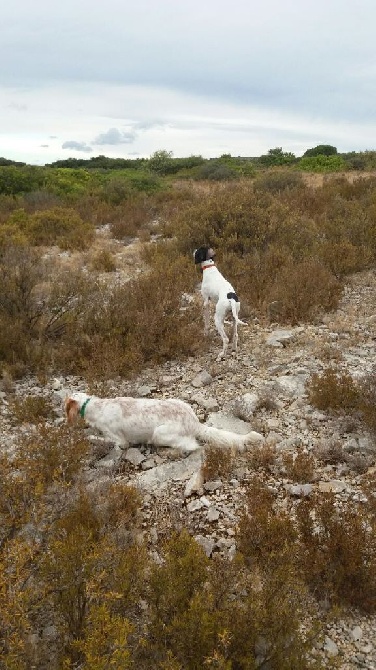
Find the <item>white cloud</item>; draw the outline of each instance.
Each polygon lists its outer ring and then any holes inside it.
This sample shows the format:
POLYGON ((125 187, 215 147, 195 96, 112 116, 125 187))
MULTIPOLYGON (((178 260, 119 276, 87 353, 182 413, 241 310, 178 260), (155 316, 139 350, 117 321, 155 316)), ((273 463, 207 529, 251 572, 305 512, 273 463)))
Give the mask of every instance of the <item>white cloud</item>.
POLYGON ((86 153, 92 152, 92 147, 91 147, 84 142, 73 141, 71 140, 67 141, 62 144, 62 149, 71 149, 75 151, 82 152, 88 152, 86 153))
POLYGON ((133 143, 136 138, 136 133, 133 131, 123 132, 115 128, 111 128, 104 133, 100 133, 92 142, 93 145, 117 145, 133 143))

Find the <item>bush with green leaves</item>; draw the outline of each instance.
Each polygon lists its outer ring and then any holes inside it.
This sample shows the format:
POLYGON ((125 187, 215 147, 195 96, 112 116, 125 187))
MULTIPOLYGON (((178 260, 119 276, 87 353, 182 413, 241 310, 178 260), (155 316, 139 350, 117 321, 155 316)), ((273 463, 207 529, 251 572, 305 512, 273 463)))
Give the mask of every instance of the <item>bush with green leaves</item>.
POLYGON ((337 155, 337 148, 331 145, 327 145, 321 144, 309 149, 304 152, 303 157, 313 157, 322 155, 327 156, 337 155))
POLYGON ((20 167, 13 165, 8 166, 0 166, 0 194, 10 195, 14 196, 20 194, 34 191, 43 187, 45 179, 45 171, 43 168, 28 166, 20 167))
POLYGON ((284 152, 281 146, 268 150, 268 153, 260 156, 257 161, 259 164, 266 167, 277 166, 292 164, 297 160, 294 154, 290 152, 284 152))
POLYGON ((327 173, 344 171, 346 168, 346 163, 342 157, 338 154, 330 155, 318 154, 320 155, 308 156, 304 156, 298 161, 297 166, 299 170, 308 172, 319 173, 327 173))

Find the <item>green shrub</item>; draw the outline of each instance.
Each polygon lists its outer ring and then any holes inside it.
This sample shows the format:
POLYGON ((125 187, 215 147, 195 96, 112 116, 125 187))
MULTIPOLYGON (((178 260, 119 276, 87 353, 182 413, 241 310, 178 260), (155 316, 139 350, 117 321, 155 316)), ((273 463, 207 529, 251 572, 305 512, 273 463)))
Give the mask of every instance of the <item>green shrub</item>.
POLYGON ((267 154, 261 155, 258 159, 258 163, 266 167, 286 165, 292 164, 297 160, 294 154, 290 152, 284 152, 281 147, 277 147, 272 149, 269 149, 267 154))
POLYGON ((17 167, 12 165, 10 166, 0 166, 0 194, 13 195, 34 191, 43 186, 45 172, 43 168, 27 166, 23 167, 17 167))
POLYGON ((317 173, 326 173, 342 171, 346 169, 346 163, 340 155, 324 155, 320 154, 320 155, 309 157, 309 156, 299 159, 297 166, 299 170, 317 173))
POLYGON ((331 145, 317 145, 316 147, 309 149, 304 152, 303 157, 311 157, 323 155, 325 156, 329 156, 336 155, 337 153, 337 148, 331 145))

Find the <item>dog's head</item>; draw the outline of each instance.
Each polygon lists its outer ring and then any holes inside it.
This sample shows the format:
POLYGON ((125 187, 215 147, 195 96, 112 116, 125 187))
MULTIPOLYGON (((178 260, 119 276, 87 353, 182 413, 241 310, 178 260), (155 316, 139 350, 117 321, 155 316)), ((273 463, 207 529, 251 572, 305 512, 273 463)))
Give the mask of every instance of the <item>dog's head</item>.
POLYGON ((66 418, 68 423, 72 423, 76 420, 82 405, 88 397, 85 393, 78 392, 66 397, 64 401, 64 407, 66 418))
POLYGON ((194 251, 194 260, 195 264, 199 264, 206 261, 214 258, 215 254, 214 250, 210 247, 206 246, 202 246, 200 247, 194 251))

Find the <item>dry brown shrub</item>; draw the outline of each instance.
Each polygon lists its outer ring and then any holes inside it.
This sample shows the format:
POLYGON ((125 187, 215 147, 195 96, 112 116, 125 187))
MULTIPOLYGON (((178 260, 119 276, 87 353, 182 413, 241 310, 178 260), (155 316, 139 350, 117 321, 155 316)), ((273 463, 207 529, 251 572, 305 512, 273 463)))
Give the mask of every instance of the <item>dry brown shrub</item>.
POLYGON ((303 500, 297 508, 297 514, 301 546, 302 550, 300 554, 301 568, 304 573, 306 582, 318 597, 333 603, 342 603, 355 606, 370 612, 376 612, 376 560, 375 517, 367 508, 358 503, 340 507, 336 505, 334 494, 324 495, 315 495, 303 500))
POLYGON ((316 463, 313 455, 300 449, 299 449, 296 454, 288 453, 284 454, 282 460, 288 478, 294 482, 300 483, 313 482, 315 475, 315 467, 316 463))
POLYGON ((231 475, 234 464, 234 457, 230 449, 228 450, 210 446, 205 449, 204 461, 202 465, 202 473, 205 481, 215 480, 219 478, 226 479, 231 475))
POLYGON ((88 441, 81 430, 72 431, 65 425, 55 427, 44 425, 39 425, 37 432, 25 440, 18 446, 16 463, 21 470, 32 482, 39 481, 43 482, 43 486, 48 486, 54 482, 71 483, 80 472, 90 450, 90 446, 88 441))
POLYGON ((270 471, 273 466, 275 465, 277 456, 276 449, 275 445, 267 443, 259 447, 256 447, 251 450, 247 452, 247 460, 251 468, 256 470, 261 469, 266 471, 270 471))
POLYGON ((50 399, 43 396, 31 395, 25 397, 17 396, 10 401, 9 406, 13 414, 19 423, 27 423, 38 424, 45 421, 47 419, 53 417, 53 405, 50 399))
POLYGON ((23 229, 32 245, 41 246, 57 245, 63 249, 84 249, 88 247, 93 239, 94 231, 92 224, 83 221, 74 209, 60 207, 56 207, 49 210, 38 211, 31 215, 27 221, 23 224, 23 229))
POLYGON ((327 361, 331 361, 339 363, 343 360, 343 354, 339 347, 334 345, 329 342, 327 342, 317 347, 316 351, 316 355, 320 360, 327 361))
POLYGON ((153 211, 151 203, 147 198, 140 198, 127 201, 117 207, 110 225, 111 234, 118 240, 122 240, 128 237, 132 237, 137 235, 140 229, 147 229, 148 225, 152 222, 153 216, 153 211))
POLYGON ((335 242, 331 240, 322 241, 317 248, 317 254, 325 266, 332 272, 334 276, 340 279, 347 275, 361 270, 368 266, 372 259, 372 254, 370 250, 363 247, 355 245, 345 239, 339 242, 335 242))
POLYGON ((38 285, 43 281, 46 275, 46 267, 39 252, 22 245, 11 245, 1 247, 0 256, 0 360, 4 367, 15 377, 22 376, 28 367, 32 368, 37 361, 41 359, 39 343, 37 339, 39 322, 44 306, 37 300, 36 293, 38 285))
POLYGON ((283 191, 298 187, 304 189, 304 184, 301 173, 289 170, 284 170, 282 169, 278 170, 274 169, 260 173, 254 181, 254 189, 275 194, 279 194, 283 191))
POLYGON ((374 433, 376 433, 376 383, 375 379, 376 373, 376 367, 374 367, 371 372, 364 377, 359 383, 359 407, 364 421, 368 428, 374 433))
POLYGON ((107 249, 99 249, 93 256, 90 263, 92 270, 98 272, 115 272, 117 268, 116 267, 116 263, 113 254, 107 249))
POLYGON ((350 374, 338 368, 333 367, 329 367, 320 374, 317 373, 313 374, 307 384, 309 402, 316 407, 323 410, 341 411, 345 413, 352 413, 359 409, 359 389, 350 374))
POLYGON ((107 379, 119 375, 128 376, 146 364, 194 353, 202 343, 201 328, 201 314, 196 303, 182 305, 181 295, 192 285, 191 265, 188 260, 178 256, 168 262, 158 254, 151 262, 151 268, 126 284, 108 287, 103 283, 91 283, 84 295, 79 295, 74 303, 75 313, 64 321, 64 331, 55 350, 55 360, 66 370, 83 372, 92 379, 107 379), (76 356, 70 356, 73 349, 76 356))
POLYGON ((267 411, 274 411, 278 409, 278 404, 276 400, 273 396, 271 390, 264 389, 260 394, 257 403, 256 410, 260 410, 263 409, 267 411))
POLYGON ((60 206, 61 204, 61 199, 56 195, 47 190, 41 190, 37 191, 32 191, 23 195, 22 199, 25 210, 29 213, 34 213, 38 211, 49 209, 60 206))
POLYGON ((334 276, 320 263, 313 259, 306 259, 300 262, 287 265, 282 268, 269 294, 269 300, 278 303, 280 321, 295 324, 307 320, 312 320, 318 313, 333 310, 337 307, 342 291, 342 286, 334 276))
POLYGON ((258 564, 261 569, 268 569, 269 564, 278 555, 282 558, 284 552, 293 555, 294 549, 297 539, 297 534, 290 516, 286 511, 277 508, 274 494, 262 483, 254 477, 249 483, 244 511, 240 518, 238 528, 238 543, 239 549, 248 562, 258 564))
POLYGON ((367 472, 370 466, 372 466, 375 462, 375 457, 370 454, 355 453, 353 454, 348 454, 346 457, 346 462, 349 468, 358 474, 363 474, 367 472))
POLYGON ((321 442, 315 449, 315 455, 321 463, 335 465, 344 462, 346 457, 341 443, 339 440, 333 439, 326 442, 321 442))

